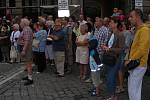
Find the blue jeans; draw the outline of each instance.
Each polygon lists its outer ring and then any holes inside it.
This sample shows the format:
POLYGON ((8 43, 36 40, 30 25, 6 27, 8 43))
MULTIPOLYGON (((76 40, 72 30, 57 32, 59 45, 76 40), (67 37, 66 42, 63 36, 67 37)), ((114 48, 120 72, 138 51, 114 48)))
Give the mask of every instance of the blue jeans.
POLYGON ((107 64, 107 78, 106 76, 107 80, 107 84, 106 82, 107 86, 107 89, 109 94, 109 96, 114 95, 115 95, 116 87, 116 80, 118 69, 118 64, 120 63, 117 63, 113 66, 108 66, 107 64))
POLYGON ((118 68, 118 70, 121 71, 122 71, 122 70, 124 66, 124 59, 126 55, 126 53, 121 53, 119 57, 118 64, 117 62, 118 68))

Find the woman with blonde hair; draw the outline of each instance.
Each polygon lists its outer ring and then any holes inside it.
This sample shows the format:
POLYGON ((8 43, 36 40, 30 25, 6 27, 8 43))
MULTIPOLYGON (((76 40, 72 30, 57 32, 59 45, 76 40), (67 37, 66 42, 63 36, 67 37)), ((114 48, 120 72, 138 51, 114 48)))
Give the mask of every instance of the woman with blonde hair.
POLYGON ((16 59, 18 63, 19 61, 20 63, 20 57, 19 53, 17 49, 17 41, 20 35, 19 26, 18 24, 14 24, 13 26, 13 30, 10 37, 11 45, 12 46, 14 46, 18 54, 17 56, 19 57, 15 58, 11 58, 11 61, 9 62, 13 63, 16 59))
POLYGON ((89 60, 89 55, 88 40, 88 26, 86 24, 82 24, 80 27, 80 29, 81 35, 77 38, 76 42, 77 46, 76 53, 76 62, 80 64, 80 79, 83 80, 86 78, 87 70, 87 66, 89 62, 88 58, 89 60))

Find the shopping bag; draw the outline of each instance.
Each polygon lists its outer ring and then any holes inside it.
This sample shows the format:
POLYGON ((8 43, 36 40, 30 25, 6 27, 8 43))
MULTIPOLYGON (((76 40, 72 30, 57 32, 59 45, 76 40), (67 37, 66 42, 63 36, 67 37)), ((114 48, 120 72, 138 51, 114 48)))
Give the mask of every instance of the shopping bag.
POLYGON ((11 46, 10 55, 11 60, 13 58, 17 58, 17 51, 15 47, 16 46, 11 46))
POLYGON ((33 38, 32 47, 37 48, 39 47, 40 41, 36 39, 34 39, 33 38))

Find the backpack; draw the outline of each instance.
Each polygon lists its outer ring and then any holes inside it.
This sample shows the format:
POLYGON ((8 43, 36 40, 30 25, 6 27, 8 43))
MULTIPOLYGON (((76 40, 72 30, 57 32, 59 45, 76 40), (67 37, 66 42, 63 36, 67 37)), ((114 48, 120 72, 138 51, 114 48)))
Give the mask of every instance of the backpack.
POLYGON ((101 59, 100 61, 99 55, 96 49, 98 44, 97 38, 96 40, 92 35, 91 38, 89 40, 89 44, 90 56, 89 60, 91 60, 89 62, 91 71, 94 72, 101 70, 102 64, 101 63, 101 59))

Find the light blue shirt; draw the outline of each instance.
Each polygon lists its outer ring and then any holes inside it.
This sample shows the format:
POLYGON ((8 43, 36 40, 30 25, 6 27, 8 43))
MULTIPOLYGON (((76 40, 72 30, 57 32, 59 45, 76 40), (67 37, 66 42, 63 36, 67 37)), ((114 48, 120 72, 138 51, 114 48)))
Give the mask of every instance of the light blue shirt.
POLYGON ((34 48, 33 46, 32 50, 38 52, 45 52, 46 45, 47 35, 47 34, 46 30, 41 30, 35 33, 35 39, 39 40, 40 42, 40 43, 38 48, 34 48))

